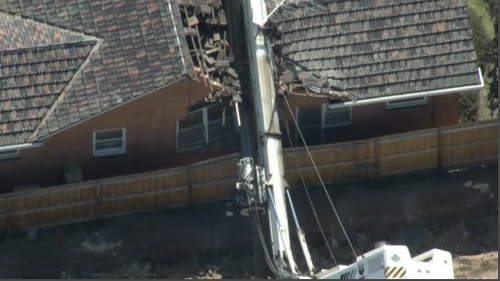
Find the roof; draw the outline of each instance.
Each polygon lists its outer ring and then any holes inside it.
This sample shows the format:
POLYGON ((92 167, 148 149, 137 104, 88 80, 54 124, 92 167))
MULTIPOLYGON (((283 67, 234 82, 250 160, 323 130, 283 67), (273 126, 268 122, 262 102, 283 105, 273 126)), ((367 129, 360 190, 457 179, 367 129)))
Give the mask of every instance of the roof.
POLYGON ((171 9, 169 1, 155 0, 9 0, 0 2, 0 146, 19 144, 34 141, 73 125, 134 98, 146 94, 183 78, 193 68, 189 52, 184 38, 180 39, 177 31, 183 29, 178 9, 171 9))
MULTIPOLYGON (((467 0, 407 0, 403 1, 385 0, 341 0, 331 1, 310 0, 295 4, 287 4, 272 15, 271 20, 280 25, 282 36, 282 56, 291 60, 308 71, 320 74, 322 78, 332 78, 343 84, 347 90, 357 95, 359 99, 363 99, 479 84, 477 73, 477 62, 472 39, 472 33, 467 11, 467 0)), ((272 10, 280 0, 267 0, 268 10, 272 10)))

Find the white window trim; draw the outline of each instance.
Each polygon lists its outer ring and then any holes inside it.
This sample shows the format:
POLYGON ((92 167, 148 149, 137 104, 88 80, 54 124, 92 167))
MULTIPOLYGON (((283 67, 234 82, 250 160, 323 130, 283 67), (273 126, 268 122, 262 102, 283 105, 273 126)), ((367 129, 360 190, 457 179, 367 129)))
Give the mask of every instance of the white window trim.
POLYGON ((323 104, 321 108, 322 112, 321 117, 321 126, 322 132, 325 128, 329 128, 338 127, 347 126, 352 124, 352 107, 347 107, 336 109, 329 109, 332 110, 344 110, 348 109, 349 111, 349 121, 347 122, 330 125, 327 126, 325 120, 327 109, 328 104, 323 104))
MULTIPOLYGON (((96 157, 101 157, 114 155, 125 154, 126 152, 126 131, 125 127, 120 129, 115 129, 96 131, 93 132, 93 156, 96 157), (114 131, 118 131, 119 130, 123 131, 122 132, 122 136, 124 136, 119 140, 122 140, 122 147, 102 150, 96 150, 96 134, 98 133, 114 131)), ((113 140, 117 140, 119 139, 115 139, 113 140)))
POLYGON ((394 109, 405 108, 423 105, 426 105, 428 102, 427 96, 423 96, 418 100, 412 100, 404 99, 398 100, 386 101, 386 109, 394 109))
POLYGON ((20 150, 21 149, 12 149, 14 150, 9 150, 3 151, 1 152, 12 151, 12 153, 10 154, 0 154, 0 160, 16 159, 21 157, 20 150))
MULTIPOLYGON (((219 122, 225 118, 221 118, 210 121, 208 119, 208 109, 217 106, 218 104, 214 105, 212 105, 190 112, 193 113, 201 111, 202 113, 202 123, 205 130, 205 144, 208 144, 210 141, 208 126, 212 123, 219 122)), ((183 149, 180 149, 178 143, 179 145, 179 133, 184 129, 180 129, 179 124, 179 120, 177 120, 176 123, 176 151, 178 152, 182 152, 194 150, 203 147, 204 145, 195 146, 183 149)), ((237 133, 238 129, 236 125, 234 128, 237 133)), ((234 114, 230 118, 236 119, 235 118, 234 114)), ((230 117, 225 117, 226 120, 230 117)))

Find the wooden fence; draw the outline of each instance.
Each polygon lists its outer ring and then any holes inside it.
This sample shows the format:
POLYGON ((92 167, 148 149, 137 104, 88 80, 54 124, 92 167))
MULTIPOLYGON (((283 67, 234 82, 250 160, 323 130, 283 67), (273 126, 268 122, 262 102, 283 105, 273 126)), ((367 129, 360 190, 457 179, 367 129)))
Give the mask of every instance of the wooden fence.
MULTIPOLYGON (((149 210, 185 206, 225 200, 230 198, 237 176, 236 162, 240 155, 234 154, 228 156, 184 167, 113 178, 104 179, 7 194, 0 196, 0 230, 7 231, 32 227, 71 223, 127 214, 149 210)), ((495 160, 498 160, 498 119, 471 125, 464 125, 419 131, 360 141, 310 147, 310 151, 320 174, 325 183, 365 178, 371 178, 424 170, 439 170, 445 168, 495 160)), ((297 161, 307 184, 316 184, 320 182, 307 152, 304 148, 296 148, 293 152, 290 148, 283 151, 287 182, 292 186, 300 186, 301 180, 297 161)))

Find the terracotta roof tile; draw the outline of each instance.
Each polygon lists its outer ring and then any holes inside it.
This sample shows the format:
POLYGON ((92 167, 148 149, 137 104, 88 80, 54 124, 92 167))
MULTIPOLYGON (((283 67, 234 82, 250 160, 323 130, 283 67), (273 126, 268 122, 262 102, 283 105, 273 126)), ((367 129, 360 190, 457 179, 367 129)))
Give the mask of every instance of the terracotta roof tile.
POLYGON ((35 140, 79 122, 130 99, 147 93, 180 79, 192 68, 191 58, 182 49, 187 47, 181 38, 181 46, 177 46, 178 38, 174 26, 182 31, 182 23, 178 21, 180 15, 172 15, 166 1, 154 0, 125 1, 119 0, 7 0, 0 3, 0 146, 23 143, 34 133, 35 140))
MULTIPOLYGON (((283 32, 283 55, 308 70, 320 73, 323 77, 334 78, 346 85, 347 89, 358 94, 360 98, 384 96, 478 84, 476 54, 474 50, 466 0, 407 0, 403 1, 381 0, 357 1, 353 0, 333 1, 309 0, 297 5, 287 4, 272 16, 272 20, 280 24, 283 32)), ((280 0, 267 0, 269 10, 273 9, 280 0)))

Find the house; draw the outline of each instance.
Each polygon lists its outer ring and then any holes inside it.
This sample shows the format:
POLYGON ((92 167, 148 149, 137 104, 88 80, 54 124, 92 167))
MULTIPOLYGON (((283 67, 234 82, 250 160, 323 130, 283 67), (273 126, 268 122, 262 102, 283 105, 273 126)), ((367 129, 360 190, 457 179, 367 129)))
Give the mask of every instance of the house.
MULTIPOLYGON (((237 132, 232 111, 224 102, 207 106, 205 101, 238 99, 246 79, 240 79, 233 68, 235 59, 228 42, 237 43, 235 26, 228 26, 226 18, 238 11, 220 9, 219 3, 187 8, 189 1, 133 0, 11 0, 0 2, 0 184, 2 192, 11 191, 14 186, 32 184, 47 186, 64 182, 60 171, 75 166, 79 167, 84 179, 96 179, 183 165, 237 151, 237 132)), ((279 43, 280 55, 287 66, 281 70, 288 101, 308 144, 353 140, 458 123, 458 100, 460 94, 477 91, 482 87, 482 78, 477 68, 465 0, 406 1, 399 3, 388 0, 366 1, 310 1, 281 7, 270 19, 280 26, 282 37, 279 43), (327 91, 314 91, 313 83, 329 86, 327 91)), ((288 126, 292 123, 291 113, 283 106, 288 126)), ((268 0, 270 12, 281 1, 268 0)), ((295 143, 300 144, 295 132, 295 143)))
MULTIPOLYGON (((461 94, 477 93, 484 86, 481 73, 477 66, 466 0, 432 0, 428 1, 412 0, 398 1, 386 0, 366 1, 345 0, 341 1, 292 1, 286 2, 269 18, 281 28, 280 57, 290 66, 284 70, 297 76, 314 73, 321 78, 328 78, 338 89, 323 93, 317 93, 307 85, 307 79, 298 79, 285 85, 288 90, 288 100, 308 144, 316 144, 365 139, 384 135, 457 124, 459 120, 459 98, 461 94)), ((281 1, 277 0, 267 0, 268 10, 273 11, 281 1)), ((288 123, 293 123, 289 110, 285 106, 283 110, 287 115, 288 123)), ((295 132, 293 142, 300 145, 300 139, 295 132)), ((319 85, 313 81, 313 88, 319 85)), ((290 125, 292 131, 296 125, 290 125)))
POLYGON ((11 191, 14 186, 34 184, 44 186, 56 185, 62 182, 61 171, 77 166, 84 179, 93 179, 147 171, 192 163, 235 151, 236 147, 221 145, 210 150, 179 154, 185 147, 202 146, 215 140, 224 134, 237 137, 237 132, 231 122, 231 111, 219 104, 187 114, 214 91, 213 81, 201 77, 195 68, 182 21, 181 8, 174 1, 150 0, 40 0, 34 1, 0 1, 0 184, 2 192, 11 191), (188 130, 194 126, 203 130, 188 130))

